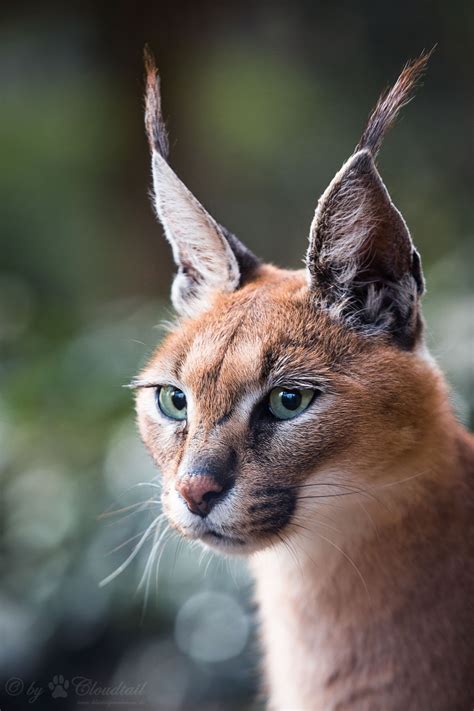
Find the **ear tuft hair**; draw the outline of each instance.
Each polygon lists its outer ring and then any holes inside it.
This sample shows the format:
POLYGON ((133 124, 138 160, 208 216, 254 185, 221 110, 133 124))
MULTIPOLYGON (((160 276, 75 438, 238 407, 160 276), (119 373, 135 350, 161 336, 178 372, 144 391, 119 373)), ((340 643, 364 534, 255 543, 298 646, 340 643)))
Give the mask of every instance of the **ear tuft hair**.
POLYGON ((144 59, 146 75, 145 114, 145 124, 146 132, 151 151, 155 150, 166 160, 168 159, 169 147, 168 136, 162 114, 161 103, 160 80, 154 57, 147 45, 144 49, 144 59))
POLYGON ((393 87, 386 91, 379 99, 369 118, 366 128, 356 148, 355 153, 364 149, 369 150, 371 154, 375 158, 381 146, 385 134, 395 121, 400 111, 411 99, 416 85, 426 69, 429 60, 435 48, 427 52, 423 52, 418 58, 407 63, 401 73, 393 87))

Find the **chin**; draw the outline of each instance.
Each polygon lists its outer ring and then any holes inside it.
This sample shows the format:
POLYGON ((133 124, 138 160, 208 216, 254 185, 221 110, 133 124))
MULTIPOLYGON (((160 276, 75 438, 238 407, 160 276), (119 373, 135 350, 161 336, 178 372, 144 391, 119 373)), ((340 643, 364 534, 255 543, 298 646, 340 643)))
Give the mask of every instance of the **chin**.
POLYGON ((171 527, 187 540, 200 543, 205 548, 222 555, 235 556, 247 556, 251 554, 262 550, 272 544, 272 538, 257 538, 249 539, 229 532, 223 533, 209 527, 202 522, 198 521, 192 526, 184 526, 175 522, 170 520, 171 527))
POLYGON ((199 537, 199 541, 204 547, 222 555, 233 556, 240 556, 248 554, 249 550, 249 543, 240 538, 221 534, 213 531, 209 531, 199 537))
POLYGON ((214 531, 210 531, 200 537, 200 542, 207 548, 222 555, 237 556, 248 556, 263 549, 268 546, 268 541, 252 540, 245 540, 241 538, 220 534, 214 531))
POLYGON ((205 548, 222 555, 233 556, 249 556, 270 547, 279 540, 273 535, 262 537, 245 538, 236 534, 228 533, 224 534, 213 529, 207 528, 198 532, 187 529, 185 530, 181 527, 176 527, 180 534, 184 536, 186 539, 199 542, 205 548))

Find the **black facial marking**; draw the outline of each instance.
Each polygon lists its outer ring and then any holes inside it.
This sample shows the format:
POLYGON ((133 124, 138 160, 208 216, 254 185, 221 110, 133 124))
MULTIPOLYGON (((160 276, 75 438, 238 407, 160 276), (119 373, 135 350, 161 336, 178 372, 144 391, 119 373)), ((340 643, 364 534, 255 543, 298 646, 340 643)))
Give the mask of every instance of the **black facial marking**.
POLYGON ((273 500, 268 500, 264 501, 250 505, 248 509, 249 513, 255 513, 260 511, 264 511, 269 509, 273 509, 275 505, 273 500))
POLYGON ((252 517, 252 527, 251 532, 255 535, 265 535, 276 533, 289 523, 296 507, 296 497, 294 491, 282 486, 280 487, 268 487, 257 491, 254 495, 257 501, 250 505, 248 510, 252 517))
POLYGON ((248 445, 256 457, 263 461, 267 460, 271 442, 276 430, 277 422, 275 418, 271 413, 268 406, 268 396, 266 395, 260 402, 256 404, 250 416, 248 433, 249 433, 248 445))
POLYGON ((217 420, 216 423, 217 426, 221 426, 224 424, 230 419, 232 415, 232 411, 228 411, 217 420))
POLYGON ((278 486, 272 485, 274 486, 270 486, 255 490, 254 495, 261 497, 272 497, 280 495, 278 494, 283 494, 287 492, 287 488, 284 486, 278 486))

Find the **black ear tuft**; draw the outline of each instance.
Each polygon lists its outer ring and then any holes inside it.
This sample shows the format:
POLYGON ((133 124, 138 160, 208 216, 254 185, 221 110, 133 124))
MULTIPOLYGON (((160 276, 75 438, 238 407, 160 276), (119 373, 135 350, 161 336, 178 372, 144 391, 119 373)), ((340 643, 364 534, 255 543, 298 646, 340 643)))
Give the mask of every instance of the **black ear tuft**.
POLYGON ((145 124, 146 132, 151 151, 155 150, 166 160, 168 159, 169 147, 168 137, 162 114, 161 103, 160 80, 154 57, 147 45, 144 49, 144 60, 146 76, 145 109, 145 124))
POLYGON ((429 60, 434 50, 422 53, 418 58, 407 63, 402 71, 395 84, 380 97, 370 116, 366 127, 355 152, 366 149, 370 151, 373 157, 376 157, 386 133, 394 123, 401 109, 411 100, 414 89, 426 69, 429 60))

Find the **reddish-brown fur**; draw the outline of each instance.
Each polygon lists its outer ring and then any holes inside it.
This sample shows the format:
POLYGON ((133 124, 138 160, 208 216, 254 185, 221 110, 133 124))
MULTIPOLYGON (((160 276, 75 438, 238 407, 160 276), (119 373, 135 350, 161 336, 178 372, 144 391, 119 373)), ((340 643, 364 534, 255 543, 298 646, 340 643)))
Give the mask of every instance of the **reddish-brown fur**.
MULTIPOLYGON (((291 272, 252 262, 251 275, 241 279, 240 288, 224 293, 217 291, 191 316, 179 320, 137 379, 137 412, 141 436, 163 475, 163 505, 172 526, 188 537, 228 553, 248 553, 256 581, 269 708, 283 710, 346 711, 468 711, 474 707, 474 441, 453 416, 444 379, 423 345, 416 292, 421 293, 419 265, 397 221, 397 230, 407 251, 402 273, 393 277, 407 282, 410 297, 397 313, 398 325, 418 320, 417 330, 402 338, 379 313, 383 303, 370 291, 372 324, 369 330, 332 299, 348 297, 308 277, 307 271, 291 272), (188 511, 176 487, 181 480, 219 466, 229 469, 233 484, 227 497, 203 520, 188 511), (266 396, 276 385, 317 390, 311 406, 295 419, 277 422, 268 418, 266 396), (157 409, 156 387, 172 384, 187 394, 188 418, 182 421, 167 420, 157 409)), ((330 222, 326 219, 324 230, 316 225, 323 240, 331 239, 330 222)), ((343 285, 348 294, 352 287, 348 276, 343 285)), ((366 297, 359 280, 357 298, 366 297)), ((388 277, 384 275, 380 288, 385 290, 388 277)), ((387 211, 393 208, 383 195, 387 211)), ((337 277, 325 268, 329 280, 337 277)))

